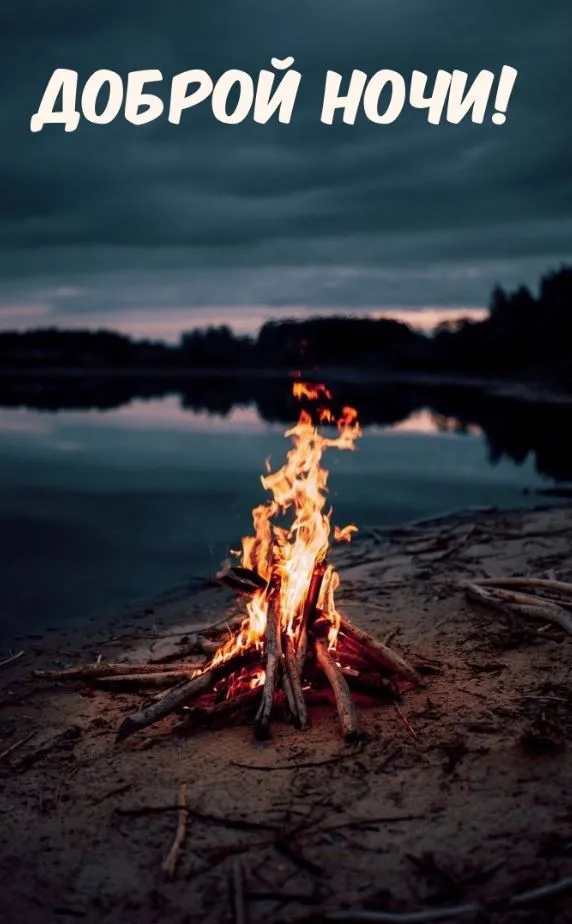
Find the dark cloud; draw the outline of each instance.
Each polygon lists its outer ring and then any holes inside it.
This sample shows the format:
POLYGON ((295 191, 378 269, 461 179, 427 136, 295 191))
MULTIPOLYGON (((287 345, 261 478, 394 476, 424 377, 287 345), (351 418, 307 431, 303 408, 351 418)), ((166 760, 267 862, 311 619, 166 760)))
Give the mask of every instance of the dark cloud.
POLYGON ((296 0, 280 5, 254 0, 185 3, 181 0, 6 0, 0 13, 3 144, 0 148, 0 307, 0 326, 10 310, 29 318, 34 305, 49 318, 98 315, 124 310, 244 305, 346 307, 483 304, 493 282, 532 281, 539 271, 571 256, 572 204, 570 95, 572 71, 566 37, 572 31, 572 8, 567 1, 478 0, 384 0, 296 0), (294 56, 304 78, 291 125, 219 125, 207 105, 187 113, 179 127, 161 120, 139 128, 118 120, 107 126, 84 124, 68 135, 58 125, 30 134, 29 123, 53 69, 66 66, 80 71, 80 85, 96 68, 107 67, 126 75, 132 69, 159 67, 164 74, 163 97, 175 72, 202 66, 215 77, 231 66, 256 74, 273 57, 294 56), (506 125, 427 125, 423 112, 405 112, 393 125, 321 125, 319 115, 325 72, 395 68, 407 76, 412 70, 463 69, 474 75, 484 66, 498 72, 504 63, 520 70, 506 125))

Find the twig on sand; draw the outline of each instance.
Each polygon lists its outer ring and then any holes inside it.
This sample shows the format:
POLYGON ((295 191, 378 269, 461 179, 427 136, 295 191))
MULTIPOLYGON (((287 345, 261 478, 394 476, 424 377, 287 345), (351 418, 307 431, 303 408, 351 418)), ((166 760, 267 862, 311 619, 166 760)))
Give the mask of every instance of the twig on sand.
POLYGON ((13 663, 19 659, 24 655, 24 650, 20 650, 20 651, 4 660, 0 662, 0 668, 5 667, 13 663))
POLYGON ((298 762, 293 761, 289 764, 254 764, 231 761, 232 766, 248 769, 264 771, 269 771, 288 770, 297 771, 301 769, 311 768, 336 764, 350 758, 358 756, 363 750, 365 746, 365 742, 361 741, 359 746, 350 751, 326 759, 314 761, 298 762))
POLYGON ((390 912, 380 912, 371 910, 343 910, 324 914, 323 920, 327 922, 338 922, 338 924, 359 924, 367 922, 374 924, 429 924, 435 922, 450 920, 456 921, 470 917, 473 918, 481 912, 481 906, 472 903, 465 905, 440 909, 434 908, 421 911, 408 913, 390 912))
POLYGON ((392 912, 368 910, 343 910, 327 913, 323 916, 322 921, 343 924, 365 924, 369 922, 373 924, 423 924, 451 920, 455 921, 467 918, 486 917, 487 919, 495 913, 503 914, 513 909, 523 908, 558 897, 572 890, 572 877, 567 877, 554 883, 521 893, 503 900, 480 904, 476 903, 437 908, 429 908, 413 912, 392 912))
POLYGON ((187 794, 187 787, 185 783, 182 783, 179 788, 178 801, 178 808, 179 808, 177 829, 173 843, 168 855, 162 865, 162 869, 168 879, 172 879, 174 876, 181 849, 185 839, 186 835, 188 817, 187 794))
POLYGON ((234 920, 235 924, 246 924, 246 908, 245 903, 242 866, 239 859, 234 859, 232 866, 232 899, 234 920))
POLYGON ((474 580, 474 583, 487 587, 487 586, 531 588, 536 588, 559 593, 572 598, 572 583, 546 579, 536 578, 511 577, 509 578, 479 578, 474 580))
POLYGON ((237 818, 225 817, 209 813, 202 812, 188 805, 183 810, 180 805, 145 805, 143 806, 115 807, 114 814, 120 817, 142 817, 148 815, 162 814, 166 812, 184 811, 191 818, 202 823, 243 831, 260 831, 278 833, 275 825, 268 823, 252 821, 245 818, 237 818))
POLYGON ((7 749, 0 753, 0 761, 1 761, 22 746, 35 735, 34 731, 24 737, 13 744, 7 749))
POLYGON ((418 740, 418 736, 413 727, 403 712, 398 703, 393 702, 393 706, 400 720, 406 729, 412 737, 416 740, 418 740))

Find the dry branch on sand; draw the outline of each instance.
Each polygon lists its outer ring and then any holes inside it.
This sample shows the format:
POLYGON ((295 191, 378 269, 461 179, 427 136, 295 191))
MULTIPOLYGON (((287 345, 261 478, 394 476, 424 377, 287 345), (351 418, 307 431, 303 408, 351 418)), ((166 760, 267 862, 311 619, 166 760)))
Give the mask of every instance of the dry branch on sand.
POLYGON ((464 589, 469 600, 489 606, 506 615, 532 619, 554 624, 572 635, 572 615, 568 608, 572 607, 572 585, 562 582, 539 579, 514 578, 510 579, 477 579, 461 585, 464 589), (525 593, 531 589, 539 589, 548 594, 556 594, 557 598, 540 594, 525 593))
POLYGON ((181 849, 186 836, 188 817, 187 792, 186 784, 182 783, 180 787, 178 797, 178 821, 176 833, 172 846, 162 865, 163 873, 170 879, 174 877, 181 849))

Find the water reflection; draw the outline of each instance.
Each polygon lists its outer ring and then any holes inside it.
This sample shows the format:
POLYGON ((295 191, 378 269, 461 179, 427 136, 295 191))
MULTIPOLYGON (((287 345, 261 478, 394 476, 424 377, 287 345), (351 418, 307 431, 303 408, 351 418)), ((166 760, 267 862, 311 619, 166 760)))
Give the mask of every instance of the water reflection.
MULTIPOLYGON (((212 573, 231 546, 250 529, 251 509, 265 497, 259 479, 266 457, 280 465, 287 447, 282 432, 299 412, 284 383, 210 382, 195 381, 178 388, 165 382, 166 393, 111 401, 109 381, 104 383, 105 399, 91 382, 90 392, 48 384, 47 389, 11 395, 10 407, 0 408, 0 580, 3 590, 0 635, 28 631, 107 611, 212 573), (92 403, 78 409, 78 394, 92 403)), ((458 392, 412 388, 367 388, 354 385, 340 389, 340 399, 359 408, 365 431, 356 453, 329 452, 326 456, 335 523, 355 522, 363 529, 379 523, 396 523, 458 507, 486 504, 510 507, 535 501, 522 490, 547 484, 546 476, 567 477, 572 469, 570 452, 560 436, 571 424, 568 408, 537 409, 458 392)))

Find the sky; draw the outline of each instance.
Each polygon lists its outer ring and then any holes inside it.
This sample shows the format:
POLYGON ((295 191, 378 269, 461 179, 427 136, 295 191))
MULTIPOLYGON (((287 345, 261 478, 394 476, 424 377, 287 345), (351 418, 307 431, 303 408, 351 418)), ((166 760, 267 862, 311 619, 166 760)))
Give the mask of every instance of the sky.
POLYGON ((49 326, 114 327, 139 336, 176 339, 182 329, 225 322, 250 333, 268 318, 345 312, 410 318, 420 327, 469 311, 483 314, 493 284, 535 286, 541 273, 572 260, 572 122, 570 118, 572 5, 566 0, 351 0, 294 0, 281 4, 250 0, 3 0, 0 12, 0 115, 4 138, 0 150, 0 328, 49 326), (274 58, 290 57, 303 76, 291 124, 218 124, 207 103, 187 112, 178 126, 162 119, 136 127, 119 118, 107 126, 82 122, 73 134, 54 124, 35 134, 28 129, 53 69, 64 67, 79 70, 80 89, 93 71, 108 67, 125 77, 130 70, 159 67, 165 77, 159 92, 166 100, 172 75, 201 66, 215 78, 231 67, 256 74, 274 58), (391 125, 376 125, 361 117, 355 125, 321 125, 320 112, 325 75, 329 68, 349 76, 355 67, 369 74, 386 67, 400 71, 407 79, 412 70, 462 69, 474 77, 483 67, 498 72, 505 63, 519 70, 505 125, 471 123, 428 125, 425 110, 406 111, 391 125))

